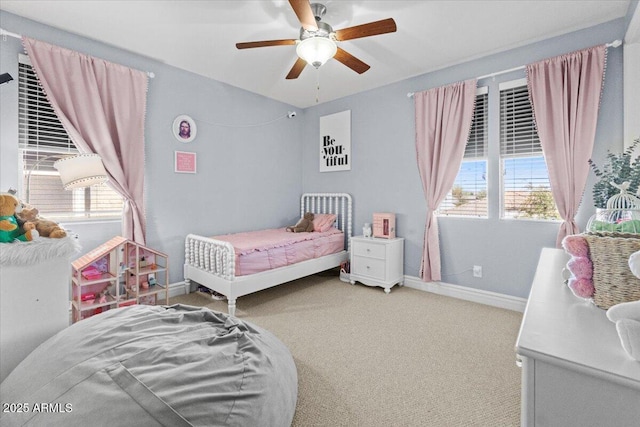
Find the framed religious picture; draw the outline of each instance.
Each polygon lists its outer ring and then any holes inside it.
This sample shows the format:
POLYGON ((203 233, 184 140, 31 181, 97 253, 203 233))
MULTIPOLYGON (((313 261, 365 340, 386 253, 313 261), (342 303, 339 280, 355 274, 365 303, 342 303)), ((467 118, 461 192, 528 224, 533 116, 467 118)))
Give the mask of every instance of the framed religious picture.
POLYGON ((190 152, 175 151, 174 166, 174 172, 179 173, 187 173, 196 174, 196 162, 197 160, 196 153, 190 152))
POLYGON ((197 127, 195 122, 192 118, 187 115, 180 115, 174 119, 172 128, 174 136, 177 140, 184 143, 188 143, 194 140, 196 136, 197 132, 197 127))
POLYGON ((320 117, 319 162, 319 172, 344 171, 351 170, 351 110, 345 111, 320 117))

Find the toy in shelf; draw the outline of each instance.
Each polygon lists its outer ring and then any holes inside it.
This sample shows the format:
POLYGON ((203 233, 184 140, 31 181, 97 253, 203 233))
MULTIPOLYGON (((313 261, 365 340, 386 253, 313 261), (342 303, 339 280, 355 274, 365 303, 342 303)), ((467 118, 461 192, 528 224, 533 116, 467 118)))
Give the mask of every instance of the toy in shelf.
POLYGON ((82 275, 85 279, 90 280, 94 280, 98 279, 102 276, 103 272, 98 269, 94 266, 88 266, 82 273, 82 275))
POLYGON ((72 317, 75 322, 110 309, 137 304, 156 304, 158 297, 164 298, 164 303, 168 305, 168 259, 167 255, 119 236, 117 236, 76 260, 72 264, 72 278, 71 282, 72 298, 72 317))

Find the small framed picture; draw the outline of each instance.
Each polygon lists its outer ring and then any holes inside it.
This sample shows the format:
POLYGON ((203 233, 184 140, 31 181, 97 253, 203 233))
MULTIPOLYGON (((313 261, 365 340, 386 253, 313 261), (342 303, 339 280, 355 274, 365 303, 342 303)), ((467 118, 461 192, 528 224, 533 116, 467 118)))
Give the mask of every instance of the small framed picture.
POLYGON ((196 136, 197 132, 197 127, 195 122, 192 118, 187 115, 180 115, 175 118, 172 128, 174 136, 177 140, 184 143, 188 143, 194 140, 196 136))
POLYGON ((189 152, 175 151, 175 167, 174 172, 179 173, 187 173, 196 174, 196 166, 197 158, 195 152, 189 152))

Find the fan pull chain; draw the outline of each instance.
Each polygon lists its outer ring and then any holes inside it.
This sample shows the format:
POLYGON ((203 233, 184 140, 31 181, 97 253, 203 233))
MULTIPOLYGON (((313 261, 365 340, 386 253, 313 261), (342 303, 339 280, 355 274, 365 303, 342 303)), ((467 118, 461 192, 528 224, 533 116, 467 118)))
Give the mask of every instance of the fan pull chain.
POLYGON ((317 72, 317 85, 316 90, 317 88, 316 95, 316 102, 318 105, 319 101, 320 83, 320 70, 318 67, 317 72))

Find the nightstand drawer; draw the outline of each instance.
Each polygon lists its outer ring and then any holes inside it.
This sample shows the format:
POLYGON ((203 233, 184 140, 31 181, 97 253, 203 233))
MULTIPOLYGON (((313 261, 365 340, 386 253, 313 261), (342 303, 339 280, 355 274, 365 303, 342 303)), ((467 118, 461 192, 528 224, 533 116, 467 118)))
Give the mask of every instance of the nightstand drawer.
POLYGON ((366 276, 379 279, 384 280, 385 276, 385 260, 374 259, 366 257, 354 256, 354 260, 351 264, 352 268, 352 273, 359 275, 366 276))
POLYGON ((356 242, 352 248, 354 255, 358 256, 375 258, 380 259, 385 259, 386 246, 382 244, 371 243, 367 242, 356 242))

